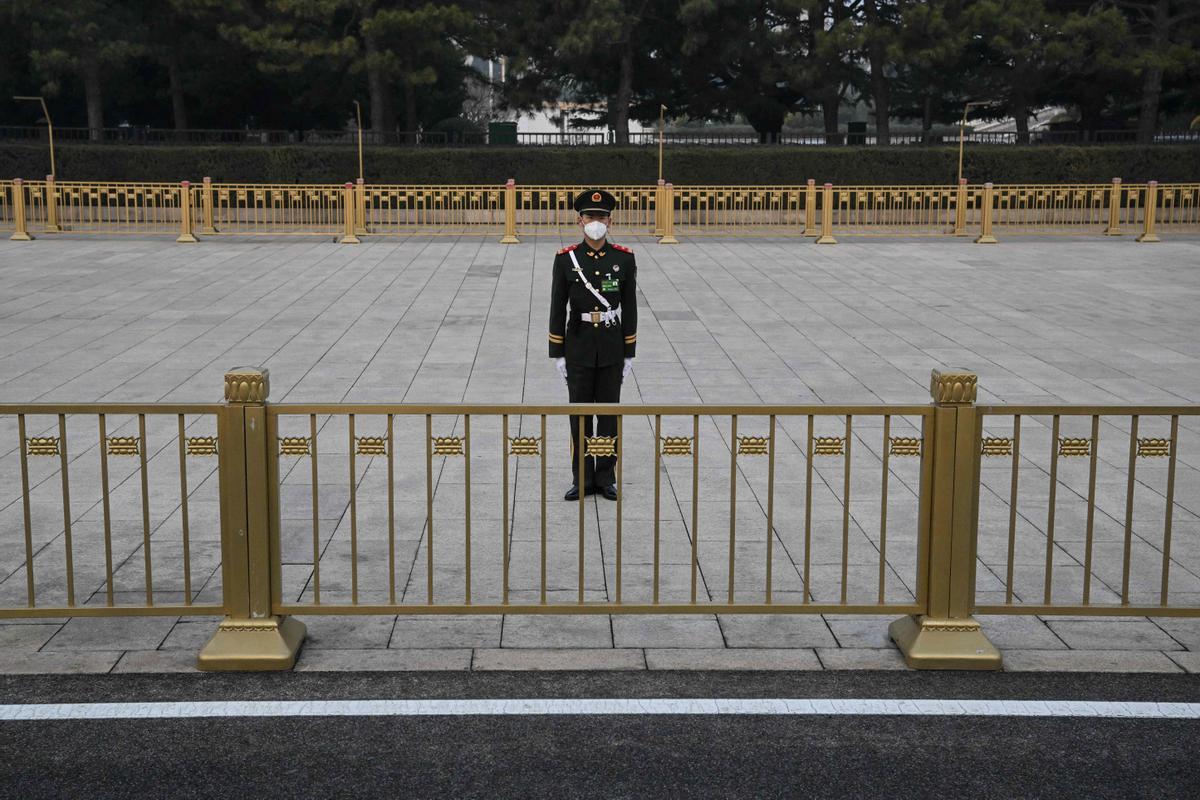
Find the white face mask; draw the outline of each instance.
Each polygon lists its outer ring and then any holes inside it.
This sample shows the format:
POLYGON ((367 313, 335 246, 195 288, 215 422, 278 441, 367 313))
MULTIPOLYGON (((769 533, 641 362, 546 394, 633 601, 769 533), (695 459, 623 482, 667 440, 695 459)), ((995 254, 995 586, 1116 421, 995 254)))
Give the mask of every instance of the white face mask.
POLYGON ((584 225, 583 229, 586 236, 593 241, 598 241, 604 239, 606 235, 608 227, 604 222, 598 221, 592 221, 584 225))

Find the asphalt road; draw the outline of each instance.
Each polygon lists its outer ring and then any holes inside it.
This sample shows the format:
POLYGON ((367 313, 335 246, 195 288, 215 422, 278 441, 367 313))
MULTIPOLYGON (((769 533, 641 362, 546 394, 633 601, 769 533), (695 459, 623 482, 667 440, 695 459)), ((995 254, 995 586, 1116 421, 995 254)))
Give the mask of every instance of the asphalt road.
MULTIPOLYGON (((923 716, 566 716, 310 717, 0 722, 0 795, 7 798, 108 797, 679 797, 1195 797, 1200 796, 1200 720, 923 716)), ((0 677, 0 703, 149 702, 171 700, 466 698, 916 698, 1198 702, 1198 676, 916 673, 405 673, 0 677)))

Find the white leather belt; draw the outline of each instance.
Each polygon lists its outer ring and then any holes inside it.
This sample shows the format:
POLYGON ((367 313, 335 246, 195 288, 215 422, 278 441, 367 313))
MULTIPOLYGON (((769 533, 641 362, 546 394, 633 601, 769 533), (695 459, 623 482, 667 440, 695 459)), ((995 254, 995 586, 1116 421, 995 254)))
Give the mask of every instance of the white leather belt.
POLYGON ((618 307, 603 311, 599 311, 583 312, 580 316, 582 321, 594 324, 604 324, 607 328, 621 320, 621 310, 619 305, 618 307))

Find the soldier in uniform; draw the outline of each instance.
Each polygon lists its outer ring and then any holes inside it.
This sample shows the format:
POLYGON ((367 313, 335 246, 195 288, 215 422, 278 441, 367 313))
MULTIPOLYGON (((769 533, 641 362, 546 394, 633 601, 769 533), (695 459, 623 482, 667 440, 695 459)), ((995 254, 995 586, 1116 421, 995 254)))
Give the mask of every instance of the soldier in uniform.
MULTIPOLYGON (((554 260, 549 327, 549 354, 567 384, 571 403, 619 403, 622 380, 630 373, 636 346, 637 318, 635 292, 636 266, 632 250, 607 241, 612 212, 618 202, 608 191, 588 189, 573 200, 584 241, 559 250, 554 260)), ((617 498, 614 472, 616 457, 586 457, 584 487, 578 486, 578 458, 579 424, 583 423, 585 435, 616 437, 616 416, 600 415, 593 426, 593 416, 572 415, 570 419, 572 450, 572 482, 563 499, 577 500, 581 490, 588 494, 598 492, 611 501, 617 498)))

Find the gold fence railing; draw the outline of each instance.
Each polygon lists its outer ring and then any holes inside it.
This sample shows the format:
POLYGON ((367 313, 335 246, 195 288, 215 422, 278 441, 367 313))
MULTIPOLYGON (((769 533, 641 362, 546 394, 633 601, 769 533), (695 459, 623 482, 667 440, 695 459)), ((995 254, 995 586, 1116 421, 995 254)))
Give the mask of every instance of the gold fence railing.
POLYGON ((974 374, 934 371, 929 405, 815 406, 429 405, 270 404, 266 370, 243 369, 226 374, 226 403, 218 405, 0 405, 0 474, 14 475, 0 497, 0 618, 129 615, 223 615, 198 664, 205 669, 271 669, 291 666, 305 633, 294 614, 625 614, 818 613, 902 615, 889 630, 912 667, 997 668, 1001 661, 973 614, 1200 615, 1195 470, 1179 454, 1197 446, 1199 407, 977 406, 974 374), (583 469, 582 456, 614 458, 618 501, 562 503, 554 492, 583 469), (573 413, 613 415, 616 435, 570 437, 566 417, 573 413))
POLYGON ((3 565, 0 587, 0 618, 135 615, 209 615, 221 613, 220 502, 216 481, 218 445, 217 418, 222 405, 47 404, 32 406, 0 405, 0 427, 4 435, 4 474, 14 477, 2 489, 3 565))
MULTIPOLYGON (((1035 185, 818 186, 812 179, 803 185, 725 186, 624 185, 608 187, 618 200, 615 231, 657 235, 661 244, 675 244, 675 231, 688 236, 810 236, 819 244, 834 244, 839 236, 971 235, 979 243, 995 243, 998 235, 1086 234, 1135 235, 1139 241, 1158 242, 1158 232, 1200 233, 1200 184, 1124 184, 1116 178, 1111 184, 1035 185)), ((343 184, 218 184, 206 179, 199 184, 58 182, 50 180, 0 182, 0 225, 12 229, 11 239, 29 239, 35 234, 66 232, 175 234, 178 241, 191 242, 198 236, 238 234, 283 235, 306 234, 335 237, 343 243, 358 243, 361 236, 406 235, 500 235, 502 243, 517 243, 527 235, 577 236, 572 200, 583 186, 453 185, 440 186, 343 184)))
MULTIPOLYGON (((991 501, 980 505, 979 547, 988 549, 997 568, 979 576, 978 612, 1101 615, 1200 615, 1200 578, 1179 560, 1194 560, 1198 518, 1191 502, 1177 503, 1180 441, 1199 436, 1200 409, 1193 406, 1170 407, 984 406, 979 409, 983 431, 981 492, 991 501)), ((1191 468, 1185 465, 1184 497, 1198 490, 1191 468)))

